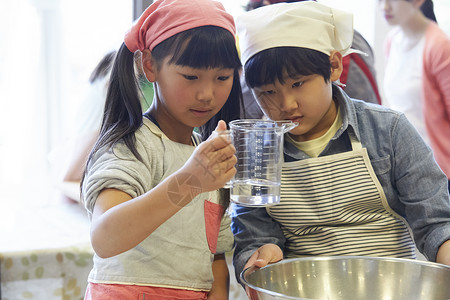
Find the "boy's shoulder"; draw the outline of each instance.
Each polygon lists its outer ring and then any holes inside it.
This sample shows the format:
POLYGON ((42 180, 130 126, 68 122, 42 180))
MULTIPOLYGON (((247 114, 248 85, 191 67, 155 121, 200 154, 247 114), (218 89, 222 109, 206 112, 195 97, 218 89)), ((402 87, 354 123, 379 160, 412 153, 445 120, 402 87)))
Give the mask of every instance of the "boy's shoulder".
POLYGON ((350 98, 341 88, 334 86, 333 89, 333 95, 337 99, 345 120, 359 135, 372 135, 374 131, 383 134, 388 134, 392 129, 397 127, 397 125, 404 115, 402 113, 381 105, 350 98))
POLYGON ((347 116, 349 124, 357 126, 358 130, 361 134, 365 134, 369 131, 373 131, 375 127, 377 131, 384 132, 386 129, 386 132, 390 131, 399 120, 403 114, 402 113, 381 105, 370 103, 360 100, 347 98, 346 104, 347 108, 347 116))
POLYGON ((356 111, 371 114, 371 113, 376 114, 383 114, 387 115, 398 116, 402 114, 401 112, 397 111, 394 110, 386 106, 381 105, 373 103, 371 103, 361 100, 349 98, 350 103, 352 104, 356 111))
POLYGON ((339 100, 340 104, 346 106, 346 111, 347 110, 351 113, 352 109, 359 113, 366 113, 371 114, 369 113, 379 114, 377 113, 386 114, 392 114, 396 116, 402 113, 393 110, 385 106, 378 104, 365 101, 358 99, 350 98, 347 93, 340 88, 334 85, 333 90, 334 96, 343 100, 339 100))

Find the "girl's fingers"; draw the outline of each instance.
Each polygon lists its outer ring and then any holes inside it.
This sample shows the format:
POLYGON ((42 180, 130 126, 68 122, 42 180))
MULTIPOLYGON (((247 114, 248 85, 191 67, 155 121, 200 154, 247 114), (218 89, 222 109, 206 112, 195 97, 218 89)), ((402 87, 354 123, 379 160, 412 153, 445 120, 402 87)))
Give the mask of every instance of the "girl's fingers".
POLYGON ((234 155, 230 157, 229 158, 222 162, 224 170, 229 171, 229 170, 234 168, 237 162, 237 159, 234 155))
POLYGON ((226 147, 221 149, 216 152, 218 162, 222 162, 235 158, 235 149, 233 145, 231 144, 226 147))
POLYGON ((205 160, 206 160, 208 165, 211 165, 225 161, 234 156, 235 152, 235 147, 228 141, 222 139, 219 137, 211 140, 206 143, 207 144, 202 145, 200 152, 205 160))
POLYGON ((216 127, 216 128, 211 134, 208 138, 207 140, 210 140, 218 136, 220 136, 229 137, 230 131, 228 130, 227 129, 226 123, 222 120, 221 119, 216 127))
POLYGON ((215 130, 216 132, 221 131, 225 131, 227 128, 225 121, 221 120, 220 119, 217 125, 215 130))

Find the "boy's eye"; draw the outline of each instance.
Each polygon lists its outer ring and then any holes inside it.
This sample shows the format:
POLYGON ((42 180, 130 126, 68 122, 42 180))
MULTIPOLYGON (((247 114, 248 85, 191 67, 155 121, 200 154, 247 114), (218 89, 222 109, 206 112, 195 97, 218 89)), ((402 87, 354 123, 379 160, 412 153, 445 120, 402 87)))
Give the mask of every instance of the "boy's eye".
POLYGON ((275 93, 274 90, 268 90, 266 91, 262 91, 262 94, 265 95, 273 95, 275 93))
POLYGON ((191 75, 183 75, 184 78, 188 80, 194 80, 198 78, 197 76, 191 75))
POLYGON ((297 82, 296 82, 292 84, 293 89, 294 88, 299 87, 304 83, 301 81, 297 82))

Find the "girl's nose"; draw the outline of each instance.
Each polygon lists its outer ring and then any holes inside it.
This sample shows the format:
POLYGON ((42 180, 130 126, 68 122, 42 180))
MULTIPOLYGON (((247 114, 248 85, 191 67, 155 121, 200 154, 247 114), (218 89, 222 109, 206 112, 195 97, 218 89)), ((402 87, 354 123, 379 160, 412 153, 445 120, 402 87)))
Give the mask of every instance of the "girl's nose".
POLYGON ((382 11, 386 11, 388 8, 389 4, 389 0, 378 0, 378 3, 379 7, 382 11))
POLYGON ((212 100, 213 98, 214 92, 214 87, 212 83, 209 83, 205 82, 201 84, 200 83, 197 93, 197 99, 200 101, 208 102, 212 100))

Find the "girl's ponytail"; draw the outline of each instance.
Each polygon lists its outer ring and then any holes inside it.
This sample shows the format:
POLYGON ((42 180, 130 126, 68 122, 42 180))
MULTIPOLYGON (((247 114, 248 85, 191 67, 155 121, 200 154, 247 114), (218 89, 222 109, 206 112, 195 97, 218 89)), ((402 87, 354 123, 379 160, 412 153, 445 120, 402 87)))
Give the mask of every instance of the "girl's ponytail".
MULTIPOLYGON (((88 166, 94 154, 100 149, 104 147, 112 148, 121 138, 133 154, 140 160, 142 158, 136 150, 134 133, 139 128, 142 123, 142 109, 140 101, 141 94, 134 70, 134 53, 128 50, 123 43, 116 55, 110 76, 109 81, 102 122, 98 139, 90 153, 86 165, 88 166)), ((87 167, 81 181, 81 188, 83 183, 86 173, 87 167)))
MULTIPOLYGON (((142 123, 142 109, 140 101, 141 94, 134 70, 134 53, 128 50, 124 43, 117 52, 111 72, 107 92, 103 116, 99 136, 94 146, 89 155, 86 166, 88 166, 94 154, 100 149, 104 147, 111 148, 121 139, 135 156, 141 161, 141 157, 136 149, 134 132, 139 128, 142 123)), ((86 173, 86 168, 81 181, 81 188, 83 183, 86 173)))
POLYGON ((136 78, 134 70, 134 53, 130 52, 123 43, 117 53, 113 67, 111 72, 109 85, 105 105, 103 118, 99 138, 91 153, 93 153, 105 146, 111 147, 122 139, 127 146, 136 157, 140 160, 140 156, 137 151, 134 142, 134 133, 139 128, 142 123, 142 111, 138 81, 136 78))

